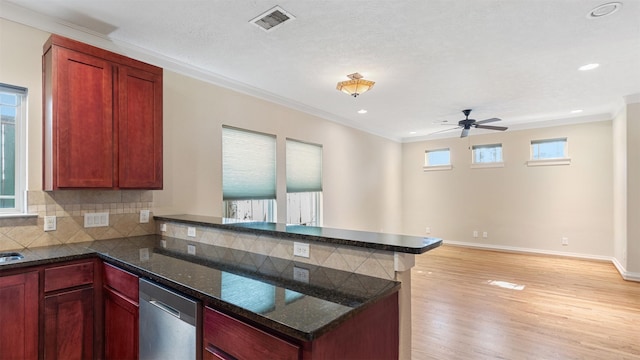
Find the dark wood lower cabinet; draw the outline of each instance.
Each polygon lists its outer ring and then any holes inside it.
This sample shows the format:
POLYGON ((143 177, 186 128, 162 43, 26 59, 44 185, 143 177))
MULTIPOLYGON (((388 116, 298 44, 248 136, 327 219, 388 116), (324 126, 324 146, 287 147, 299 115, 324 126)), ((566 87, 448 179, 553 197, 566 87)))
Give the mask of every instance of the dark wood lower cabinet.
POLYGON ((90 287, 46 296, 44 302, 45 311, 44 318, 44 359, 93 359, 94 299, 94 290, 90 287))
POLYGON ((0 276, 0 359, 38 359, 38 272, 34 271, 15 275, 0 276))
POLYGON ((105 359, 114 359, 129 360, 138 358, 138 319, 139 309, 137 304, 128 299, 109 288, 104 287, 104 313, 105 359))

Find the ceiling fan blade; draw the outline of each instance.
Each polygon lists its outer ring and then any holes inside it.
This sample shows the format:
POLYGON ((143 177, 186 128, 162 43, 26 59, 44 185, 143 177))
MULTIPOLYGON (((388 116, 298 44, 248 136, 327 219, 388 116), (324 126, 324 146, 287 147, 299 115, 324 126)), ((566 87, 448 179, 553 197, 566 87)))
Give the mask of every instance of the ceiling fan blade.
POLYGON ((459 129, 462 127, 454 127, 456 128, 452 128, 438 131, 431 133, 427 134, 429 135, 433 135, 436 134, 443 133, 459 129))
POLYGON ((479 120, 481 121, 476 121, 475 124, 481 124, 493 122, 500 121, 502 120, 498 118, 489 118, 491 119, 479 120))
POLYGON ((470 129, 464 128, 462 131, 461 135, 460 137, 462 138, 467 137, 470 129))
POLYGON ((498 126, 482 125, 475 125, 476 128, 487 129, 493 130, 504 131, 508 129, 507 127, 498 126))

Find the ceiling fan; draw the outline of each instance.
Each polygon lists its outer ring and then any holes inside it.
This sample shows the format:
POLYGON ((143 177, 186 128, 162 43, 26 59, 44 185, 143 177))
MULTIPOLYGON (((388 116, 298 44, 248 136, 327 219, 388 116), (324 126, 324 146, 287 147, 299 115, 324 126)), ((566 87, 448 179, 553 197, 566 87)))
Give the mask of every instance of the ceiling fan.
POLYGON ((500 131, 504 131, 509 128, 501 126, 483 125, 485 124, 502 120, 498 118, 493 118, 477 121, 474 119, 469 119, 469 115, 472 110, 471 109, 467 109, 462 111, 466 118, 458 122, 458 127, 441 131, 436 132, 431 134, 441 133, 457 129, 462 129, 461 138, 467 137, 471 128, 473 127, 483 129, 495 130, 500 131))

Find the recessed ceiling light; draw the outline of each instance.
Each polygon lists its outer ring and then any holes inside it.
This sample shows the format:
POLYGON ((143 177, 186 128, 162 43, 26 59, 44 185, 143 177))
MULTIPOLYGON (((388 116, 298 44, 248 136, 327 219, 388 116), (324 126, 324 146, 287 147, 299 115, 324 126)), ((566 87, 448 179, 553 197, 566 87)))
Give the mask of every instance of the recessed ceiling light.
POLYGON ((367 112, 368 111, 364 109, 360 109, 362 110, 357 111, 357 113, 362 114, 366 114, 367 112))
POLYGON ((572 110, 571 113, 574 114, 580 113, 584 111, 581 109, 575 109, 577 110, 572 110))
POLYGON ((584 65, 578 68, 578 70, 583 71, 593 70, 594 69, 599 67, 600 65, 596 63, 592 63, 590 64, 584 65))
POLYGON ((418 132, 415 131, 411 131, 410 134, 415 134, 418 132))
POLYGON ((604 17, 612 14, 618 11, 622 6, 622 2, 609 2, 611 3, 606 3, 596 7, 587 14, 587 19, 594 19, 604 17))

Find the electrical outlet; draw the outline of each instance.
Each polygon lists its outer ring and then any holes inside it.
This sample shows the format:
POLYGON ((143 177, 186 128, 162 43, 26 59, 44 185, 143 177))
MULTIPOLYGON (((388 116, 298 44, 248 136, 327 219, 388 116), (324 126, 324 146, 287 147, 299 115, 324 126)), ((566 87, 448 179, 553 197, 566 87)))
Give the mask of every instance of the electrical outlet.
POLYGON ((478 238, 479 235, 477 230, 474 230, 473 232, 473 236, 474 238, 478 238))
POLYGON ((56 229, 56 216, 45 216, 44 219, 44 231, 55 231, 56 229))
POLYGON ((309 270, 307 269, 294 266, 293 269, 293 279, 297 281, 309 284, 309 270))
POLYGON ((187 236, 190 237, 196 237, 196 228, 194 227, 188 227, 187 230, 187 236))
POLYGON ((104 227, 109 226, 109 212, 105 212, 101 213, 84 213, 84 228, 99 227, 104 227))
POLYGON ((304 243, 294 242, 294 256, 296 256, 308 258, 310 257, 309 244, 304 243))
POLYGON ((191 255, 195 255, 196 253, 196 247, 193 245, 189 244, 188 246, 187 244, 187 253, 191 255))
POLYGON ((426 234, 430 234, 431 232, 431 227, 427 226, 425 230, 426 234))
POLYGON ((164 223, 160 225, 160 231, 162 232, 166 232, 167 230, 167 225, 164 223))
POLYGON ((486 231, 482 233, 482 237, 484 238, 488 238, 488 231, 487 233, 486 231))
POLYGON ((166 240, 162 240, 161 239, 160 244, 162 248, 166 248, 167 246, 166 240))
POLYGON ((142 210, 140 211, 139 222, 142 223, 148 223, 149 221, 150 215, 150 211, 148 210, 142 210))
POLYGON ((561 243, 563 246, 567 246, 569 245, 569 241, 568 237, 562 237, 561 242, 561 243))

